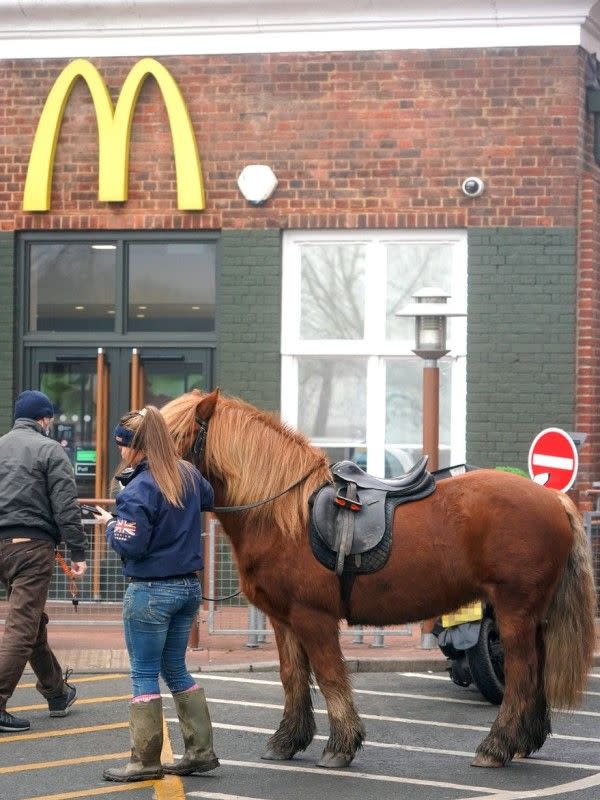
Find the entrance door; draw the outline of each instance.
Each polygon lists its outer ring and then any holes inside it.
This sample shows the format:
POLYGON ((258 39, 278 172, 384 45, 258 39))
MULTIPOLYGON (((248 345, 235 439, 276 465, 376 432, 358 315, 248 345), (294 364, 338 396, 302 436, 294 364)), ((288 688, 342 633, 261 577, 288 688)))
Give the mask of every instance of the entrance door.
MULTIPOLYGON (((110 494, 110 480, 119 462, 119 452, 112 440, 112 432, 123 413, 150 404, 161 406, 171 399, 194 388, 206 390, 211 388, 211 350, 198 348, 182 349, 157 348, 139 349, 124 347, 90 348, 92 347, 36 348, 30 351, 26 374, 29 386, 39 388, 47 394, 55 405, 55 419, 52 435, 61 443, 73 464, 79 498, 108 498, 110 494)), ((90 534, 90 569, 80 588, 82 599, 121 601, 125 584, 121 572, 120 560, 112 551, 107 553, 102 526, 93 525, 90 534)), ((51 599, 63 599, 69 596, 65 577, 57 572, 50 590, 51 599)))
POLYGON ((29 385, 45 392, 55 404, 56 411, 53 435, 65 449, 74 467, 79 496, 89 498, 104 496, 119 459, 118 449, 112 444, 112 432, 121 415, 131 409, 151 404, 160 407, 173 398, 194 388, 205 391, 211 388, 211 349, 130 348, 112 347, 97 349, 86 347, 37 348, 30 354, 29 385))

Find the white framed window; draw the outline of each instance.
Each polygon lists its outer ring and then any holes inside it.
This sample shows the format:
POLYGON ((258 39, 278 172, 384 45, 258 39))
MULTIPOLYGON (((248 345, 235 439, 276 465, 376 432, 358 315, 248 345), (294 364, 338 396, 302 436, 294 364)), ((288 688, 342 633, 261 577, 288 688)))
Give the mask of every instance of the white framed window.
MULTIPOLYGON (((281 416, 328 452, 332 462, 348 457, 373 474, 387 477, 406 471, 422 453, 422 360, 414 355, 414 319, 397 317, 394 313, 410 302, 416 289, 433 286, 446 290, 453 305, 467 308, 467 239, 465 231, 327 231, 287 231, 283 239, 282 311, 282 375, 281 416)), ((440 360, 440 467, 465 461, 466 376, 466 318, 458 317, 448 319, 448 355, 440 360)))

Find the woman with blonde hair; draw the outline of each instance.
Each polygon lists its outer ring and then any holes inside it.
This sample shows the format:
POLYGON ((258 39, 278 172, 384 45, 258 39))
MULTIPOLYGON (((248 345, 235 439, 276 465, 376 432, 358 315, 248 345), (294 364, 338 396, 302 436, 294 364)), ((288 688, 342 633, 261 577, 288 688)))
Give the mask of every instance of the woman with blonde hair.
POLYGON ((164 419, 157 408, 148 406, 124 415, 114 432, 114 440, 120 448, 122 459, 118 480, 125 486, 116 498, 116 512, 113 516, 99 508, 97 517, 106 523, 107 543, 121 556, 124 574, 129 580, 123 603, 124 632, 130 661, 133 696, 130 706, 131 759, 124 767, 106 769, 102 776, 107 780, 125 782, 160 778, 166 772, 183 775, 210 771, 220 765, 213 749, 212 728, 204 692, 195 682, 186 667, 185 654, 191 628, 201 601, 201 586, 197 572, 203 568, 201 537, 201 512, 212 508, 214 500, 212 487, 195 467, 178 458, 164 419), (185 744, 184 757, 175 764, 161 765, 160 758, 163 740, 163 725, 159 675, 163 677, 174 699, 185 744))

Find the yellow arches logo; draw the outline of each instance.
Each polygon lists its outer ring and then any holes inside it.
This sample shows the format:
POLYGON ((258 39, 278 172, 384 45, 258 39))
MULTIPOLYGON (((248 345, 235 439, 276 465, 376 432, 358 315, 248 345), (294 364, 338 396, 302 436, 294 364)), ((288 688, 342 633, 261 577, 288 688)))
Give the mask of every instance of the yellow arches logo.
POLYGON ((177 184, 177 203, 180 210, 204 210, 205 196, 200 161, 193 129, 185 101, 176 83, 166 68, 154 59, 144 58, 131 69, 124 82, 115 108, 107 87, 98 70, 88 60, 78 59, 69 64, 58 77, 49 94, 40 117, 31 152, 24 193, 23 207, 24 211, 49 211, 50 205, 54 160, 65 108, 77 79, 81 78, 86 82, 93 101, 98 127, 99 153, 99 201, 122 202, 127 199, 130 134, 134 111, 141 88, 147 76, 152 75, 158 84, 167 111, 172 138, 177 184))

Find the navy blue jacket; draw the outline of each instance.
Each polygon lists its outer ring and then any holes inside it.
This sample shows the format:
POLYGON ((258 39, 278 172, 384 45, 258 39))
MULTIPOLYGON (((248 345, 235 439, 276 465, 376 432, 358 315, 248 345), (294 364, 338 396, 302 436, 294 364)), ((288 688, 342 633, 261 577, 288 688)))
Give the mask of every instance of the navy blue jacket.
POLYGON ((130 480, 116 498, 116 511, 113 519, 107 524, 106 531, 107 543, 121 556, 123 563, 123 572, 126 576, 147 579, 183 575, 192 573, 203 568, 203 551, 201 539, 201 511, 213 509, 214 501, 213 489, 197 469, 190 467, 193 486, 185 489, 182 508, 175 506, 166 501, 148 468, 147 461, 142 461, 135 469, 130 480))

